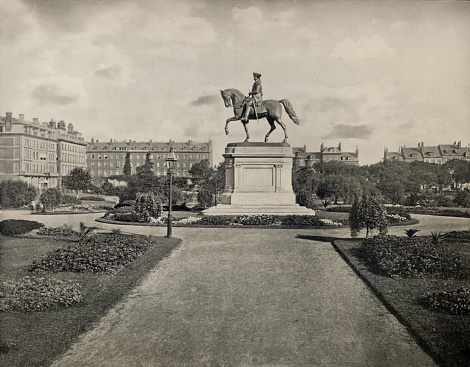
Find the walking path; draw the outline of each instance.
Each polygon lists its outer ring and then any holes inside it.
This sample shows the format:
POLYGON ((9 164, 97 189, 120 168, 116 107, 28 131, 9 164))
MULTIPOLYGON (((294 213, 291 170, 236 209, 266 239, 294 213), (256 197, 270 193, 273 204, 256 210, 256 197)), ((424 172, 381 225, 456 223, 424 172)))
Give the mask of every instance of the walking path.
POLYGON ((177 228, 178 235, 184 242, 170 257, 161 262, 142 284, 106 315, 94 329, 83 336, 68 353, 55 363, 53 367, 103 366, 287 366, 434 366, 433 361, 419 348, 403 326, 384 307, 338 255, 329 243, 304 240, 296 237, 302 230, 206 229, 177 228))
MULTIPOLYGON (((298 235, 318 235, 340 237, 349 237, 349 230, 345 228, 315 230, 238 228, 218 229, 176 228, 173 235, 183 239, 183 244, 168 258, 161 262, 139 287, 101 319, 93 330, 83 335, 70 351, 55 363, 52 367, 135 366, 300 366, 434 366, 433 361, 419 348, 403 326, 384 307, 328 243, 300 239, 298 235)), ((470 219, 413 215, 420 220, 420 224, 413 227, 421 230, 423 235, 436 230, 444 231, 469 229, 470 219)), ((66 223, 76 227, 81 220, 92 226, 96 214, 65 216, 29 216, 27 212, 15 211, 4 211, 1 219, 18 218, 38 220, 49 226, 56 226, 66 223)), ((118 227, 127 232, 158 235, 165 235, 166 228, 159 227, 117 226, 99 223, 100 227, 109 229, 118 227)), ((391 234, 403 235, 404 227, 392 227, 391 234)))

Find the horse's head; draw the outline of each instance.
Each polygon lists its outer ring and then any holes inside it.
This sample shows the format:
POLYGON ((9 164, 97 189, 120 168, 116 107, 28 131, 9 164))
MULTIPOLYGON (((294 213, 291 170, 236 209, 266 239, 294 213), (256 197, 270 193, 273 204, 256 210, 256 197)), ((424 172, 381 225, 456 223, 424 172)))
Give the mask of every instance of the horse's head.
POLYGON ((226 91, 220 90, 222 98, 223 98, 224 102, 226 108, 231 107, 232 107, 232 98, 231 94, 227 93, 226 91))

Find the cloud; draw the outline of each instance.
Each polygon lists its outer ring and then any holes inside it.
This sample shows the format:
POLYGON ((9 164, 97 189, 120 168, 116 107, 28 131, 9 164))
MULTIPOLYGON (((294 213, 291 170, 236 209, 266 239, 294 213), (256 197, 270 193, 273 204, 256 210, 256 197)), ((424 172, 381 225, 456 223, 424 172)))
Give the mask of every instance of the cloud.
POLYGON ((268 19, 259 7, 251 7, 244 9, 234 7, 232 10, 232 19, 238 27, 249 32, 257 32, 277 28, 277 29, 282 28, 289 27, 295 19, 296 12, 291 10, 274 14, 271 19, 268 19))
POLYGON ((368 125, 356 125, 354 126, 342 124, 334 125, 331 132, 322 138, 329 139, 337 138, 346 139, 362 139, 366 140, 370 138, 374 130, 372 126, 368 125))
POLYGON ((219 98, 217 96, 213 95, 203 95, 205 96, 201 96, 195 100, 191 102, 191 105, 194 106, 213 105, 218 103, 219 102, 219 98))
POLYGON ((103 77, 110 79, 114 79, 115 78, 121 73, 121 69, 118 65, 100 64, 96 70, 95 71, 95 75, 103 77))
POLYGON ((347 39, 337 44, 330 55, 330 59, 358 60, 373 59, 389 59, 394 56, 395 52, 379 34, 367 37, 362 37, 358 40, 356 42, 350 38, 347 39))
POLYGON ((35 82, 36 85, 32 88, 31 95, 34 99, 38 101, 40 105, 70 105, 80 100, 85 94, 82 81, 78 79, 65 76, 63 77, 55 77, 44 80, 39 80, 35 82))

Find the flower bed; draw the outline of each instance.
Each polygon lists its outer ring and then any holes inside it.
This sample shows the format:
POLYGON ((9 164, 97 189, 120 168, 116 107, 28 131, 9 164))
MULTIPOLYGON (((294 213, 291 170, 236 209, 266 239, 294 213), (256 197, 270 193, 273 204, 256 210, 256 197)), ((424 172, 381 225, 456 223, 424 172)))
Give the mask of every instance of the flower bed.
POLYGON ((77 232, 73 230, 71 226, 64 224, 63 226, 59 227, 44 227, 38 230, 37 233, 38 235, 47 236, 72 236, 77 234, 77 232))
POLYGON ((93 237, 87 242, 80 242, 66 248, 62 248, 48 254, 42 259, 38 261, 34 261, 30 271, 35 274, 39 273, 50 272, 54 273, 61 272, 85 272, 115 274, 119 270, 130 263, 143 254, 149 249, 152 243, 151 239, 144 236, 130 236, 119 234, 100 234, 93 237))
POLYGON ((425 275, 441 278, 470 279, 470 264, 459 257, 459 255, 451 251, 444 246, 433 244, 429 237, 419 237, 403 238, 395 236, 377 236, 372 238, 364 240, 358 254, 364 261, 371 270, 383 275, 394 278, 398 277, 408 278, 421 277, 425 275))
POLYGON ((82 300, 82 295, 78 288, 78 284, 71 284, 60 280, 28 277, 25 277, 19 280, 9 279, 3 279, 0 283, 0 312, 42 311, 52 307, 62 306, 67 307, 80 303, 82 300))
POLYGON ((461 287, 454 291, 434 292, 430 292, 425 295, 420 301, 423 306, 436 311, 443 312, 451 314, 460 315, 470 315, 470 289, 461 287))
POLYGON ((20 220, 9 219, 11 220, 5 220, 0 222, 0 234, 7 236, 12 236, 24 234, 29 232, 35 229, 39 229, 45 225, 36 221, 20 220))

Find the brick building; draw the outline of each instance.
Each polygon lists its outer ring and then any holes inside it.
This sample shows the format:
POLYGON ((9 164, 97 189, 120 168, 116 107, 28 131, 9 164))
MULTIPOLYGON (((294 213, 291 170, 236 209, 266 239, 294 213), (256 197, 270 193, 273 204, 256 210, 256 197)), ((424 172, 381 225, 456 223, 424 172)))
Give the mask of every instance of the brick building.
POLYGON ((112 139, 108 142, 100 142, 97 140, 91 139, 87 146, 87 160, 88 168, 93 178, 103 178, 116 175, 122 175, 125 161, 127 153, 129 155, 132 173, 136 173, 136 168, 144 164, 146 159, 147 153, 150 153, 150 159, 153 164, 153 170, 157 176, 166 175, 166 158, 172 146, 178 160, 175 173, 177 177, 190 177, 189 171, 193 164, 202 160, 207 159, 212 167, 213 161, 212 141, 210 140, 206 143, 197 143, 190 140, 186 142, 176 142, 172 141, 164 142, 152 142, 151 140, 147 142, 125 141, 120 142, 112 139))
POLYGON ((61 177, 67 175, 73 168, 78 167, 86 168, 86 143, 81 133, 74 130, 72 124, 66 125, 63 120, 57 123, 53 120, 40 123, 36 117, 31 121, 26 121, 22 113, 15 119, 11 113, 7 112, 5 117, 0 117, 0 180, 16 178, 24 181, 40 190, 57 187, 61 185, 61 177))

